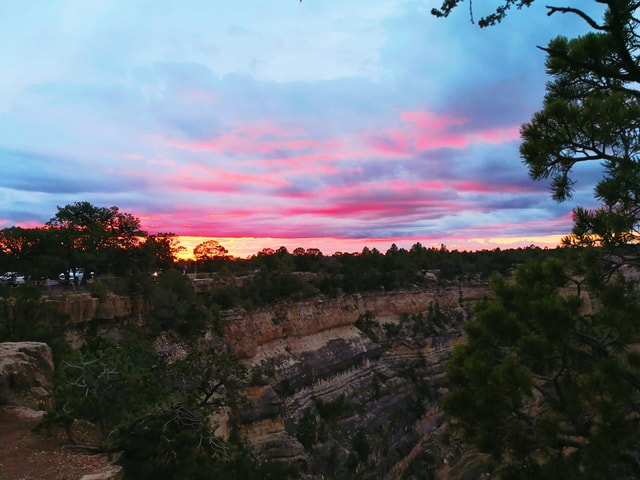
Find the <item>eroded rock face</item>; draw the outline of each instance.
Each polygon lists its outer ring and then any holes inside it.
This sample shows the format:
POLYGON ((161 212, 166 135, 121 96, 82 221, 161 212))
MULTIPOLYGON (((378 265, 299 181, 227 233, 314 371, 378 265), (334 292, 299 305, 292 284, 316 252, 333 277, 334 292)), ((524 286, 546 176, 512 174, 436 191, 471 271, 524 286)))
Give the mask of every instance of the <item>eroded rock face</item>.
POLYGON ((360 316, 368 312, 372 312, 379 317, 418 313, 428 309, 429 304, 436 303, 443 309, 460 308, 460 289, 456 286, 442 288, 420 289, 398 292, 345 295, 334 298, 317 298, 305 301, 287 302, 264 308, 259 308, 249 313, 236 310, 226 312, 226 316, 223 320, 225 324, 225 337, 232 345, 237 354, 246 359, 257 355, 260 347, 283 338, 302 338, 330 329, 353 325, 360 316))
POLYGON ((438 472, 458 461, 460 454, 453 446, 442 447, 446 434, 437 402, 449 388, 444 369, 452 347, 462 339, 462 329, 472 303, 491 294, 486 285, 455 285, 397 292, 362 294, 284 303, 248 313, 237 310, 227 312, 225 318, 225 337, 250 369, 251 385, 246 391, 246 401, 238 415, 240 434, 260 457, 299 469, 299 478, 401 478, 419 463, 421 472, 434 478, 448 478, 438 472))
POLYGON ((117 320, 128 319, 134 322, 141 323, 144 310, 142 298, 108 294, 103 298, 100 299, 93 297, 88 293, 79 293, 57 296, 53 296, 46 298, 46 302, 58 312, 69 315, 71 325, 76 325, 98 320, 117 320))
POLYGON ((27 406, 27 407, 39 409, 45 406, 46 399, 49 393, 49 388, 53 375, 54 367, 51 350, 47 344, 39 342, 6 342, 0 344, 0 404, 27 406))

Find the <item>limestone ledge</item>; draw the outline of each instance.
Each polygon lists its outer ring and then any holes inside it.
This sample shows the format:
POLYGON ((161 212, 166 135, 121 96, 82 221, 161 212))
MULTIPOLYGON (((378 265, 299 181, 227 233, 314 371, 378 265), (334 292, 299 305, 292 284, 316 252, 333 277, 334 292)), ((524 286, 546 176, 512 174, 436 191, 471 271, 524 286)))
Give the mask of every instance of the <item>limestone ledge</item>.
MULTIPOLYGON (((101 298, 92 297, 88 292, 70 294, 42 296, 42 301, 53 308, 56 312, 68 315, 70 325, 76 325, 98 320, 116 320, 125 319, 142 321, 144 310, 144 300, 140 297, 123 296, 110 293, 101 298)), ((0 310, 10 319, 14 317, 15 298, 0 298, 0 310)))
POLYGON ((237 309, 223 312, 224 336, 240 357, 250 359, 260 355, 267 346, 289 339, 301 339, 325 331, 353 325, 361 315, 370 312, 377 317, 390 317, 427 311, 431 303, 436 303, 443 309, 459 309, 489 295, 489 287, 485 284, 474 286, 452 286, 378 293, 343 295, 332 298, 319 297, 303 301, 285 302, 247 312, 237 309))

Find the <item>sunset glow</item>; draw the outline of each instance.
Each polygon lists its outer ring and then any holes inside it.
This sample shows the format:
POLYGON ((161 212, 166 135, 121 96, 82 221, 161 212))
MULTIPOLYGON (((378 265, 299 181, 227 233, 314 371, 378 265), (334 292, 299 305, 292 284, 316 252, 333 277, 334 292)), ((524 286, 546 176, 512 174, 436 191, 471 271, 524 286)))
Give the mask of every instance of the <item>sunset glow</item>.
POLYGON ((229 251, 229 255, 238 258, 247 258, 265 249, 271 249, 276 250, 281 247, 285 247, 291 254, 296 247, 311 248, 317 248, 325 255, 332 255, 337 252, 348 253, 360 253, 365 246, 371 249, 375 248, 384 254, 394 243, 399 248, 410 249, 413 244, 420 243, 426 248, 439 248, 443 245, 449 250, 467 251, 503 249, 508 248, 523 248, 533 245, 543 248, 554 248, 560 244, 561 236, 549 236, 540 237, 510 237, 455 239, 450 243, 440 242, 434 239, 410 239, 406 238, 390 239, 342 239, 322 237, 316 238, 298 238, 294 239, 280 238, 254 238, 248 237, 216 238, 196 236, 182 236, 178 238, 180 245, 186 249, 177 256, 181 259, 193 259, 193 249, 198 245, 208 240, 216 240, 229 251))
POLYGON ((245 257, 266 248, 318 248, 326 254, 361 251, 365 246, 385 251, 392 243, 407 249, 414 243, 463 250, 488 249, 531 245, 553 246, 571 230, 571 209, 577 204, 590 207, 595 169, 579 177, 573 202, 559 205, 551 199, 545 182, 532 182, 519 157, 519 129, 541 105, 545 85, 544 53, 537 49, 561 31, 565 34, 580 33, 561 18, 547 18, 543 4, 510 15, 507 24, 483 31, 471 24, 463 9, 445 21, 431 17, 427 3, 401 0, 296 2, 167 2, 78 2, 61 0, 26 9, 17 2, 4 6, 0 20, 3 31, 0 53, 7 73, 0 80, 0 227, 42 225, 56 213, 56 207, 79 201, 119 208, 140 218, 148 233, 176 233, 189 255, 201 239, 215 238, 235 256, 245 257))

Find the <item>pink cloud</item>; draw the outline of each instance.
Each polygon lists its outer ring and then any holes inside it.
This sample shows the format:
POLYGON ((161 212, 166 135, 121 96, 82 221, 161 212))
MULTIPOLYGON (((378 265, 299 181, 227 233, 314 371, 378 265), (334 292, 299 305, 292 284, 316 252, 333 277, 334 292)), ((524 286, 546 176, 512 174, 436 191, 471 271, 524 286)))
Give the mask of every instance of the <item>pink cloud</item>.
POLYGON ((306 175, 320 173, 330 174, 341 173, 345 173, 344 169, 338 169, 335 164, 340 161, 347 158, 338 151, 334 153, 321 153, 312 155, 289 156, 266 158, 261 158, 239 162, 248 165, 260 165, 267 169, 272 173, 283 172, 289 175, 298 174, 306 175))
POLYGON ((322 190, 322 196, 329 198, 333 197, 352 198, 362 196, 367 196, 373 198, 379 198, 381 201, 392 194, 404 197, 416 199, 430 197, 442 199, 443 192, 449 191, 454 192, 452 186, 440 181, 426 181, 412 182, 405 179, 384 179, 384 180, 369 182, 361 182, 348 185, 334 186, 329 186, 322 190))
POLYGON ((405 122, 414 124, 419 129, 442 130, 453 125, 463 125, 469 121, 465 118, 447 115, 437 114, 433 112, 425 111, 419 111, 413 112, 405 111, 400 113, 400 118, 405 122))
POLYGON ((386 156, 402 156, 407 154, 411 149, 411 144, 410 139, 406 133, 396 130, 391 130, 380 136, 374 136, 370 138, 369 143, 377 153, 380 153, 386 156))
POLYGON ((460 192, 472 192, 489 194, 502 193, 527 193, 536 191, 536 185, 532 182, 528 185, 515 185, 500 183, 496 183, 484 179, 480 180, 456 181, 450 184, 449 187, 460 192))
POLYGON ((457 198, 455 192, 438 182, 422 182, 412 183, 402 180, 392 180, 385 182, 370 182, 366 184, 356 183, 351 185, 329 186, 310 194, 299 195, 306 201, 305 206, 295 206, 278 213, 288 217, 298 215, 338 218, 368 219, 403 218, 414 216, 424 219, 442 216, 445 212, 450 214, 468 207, 466 200, 457 198))
POLYGON ((468 146, 471 142, 470 136, 462 134, 457 134, 445 133, 441 131, 414 132, 415 138, 415 145, 416 149, 421 151, 430 150, 434 150, 442 148, 449 148, 462 149, 468 146))
POLYGON ((457 128, 469 123, 467 119, 425 111, 418 111, 414 112, 400 112, 400 119, 407 124, 403 130, 391 129, 380 134, 365 135, 368 139, 366 143, 378 154, 386 156, 405 156, 415 154, 416 151, 424 151, 448 148, 463 149, 474 143, 484 143, 497 144, 514 141, 520 138, 519 125, 475 131, 461 132, 457 128))
POLYGON ((267 155, 282 152, 318 150, 325 151, 339 149, 339 143, 334 140, 317 140, 309 138, 303 130, 297 127, 285 127, 277 125, 269 121, 260 121, 240 125, 210 140, 185 142, 177 141, 170 141, 169 145, 176 148, 199 152, 207 151, 221 153, 239 155, 256 154, 267 155))
POLYGON ((359 204, 354 202, 349 204, 335 204, 325 207, 293 207, 286 210, 283 213, 287 215, 313 215, 320 216, 343 217, 350 217, 354 215, 358 215, 364 213, 368 214, 374 212, 379 213, 394 210, 387 205, 367 203, 359 204))
POLYGON ((514 125, 509 127, 492 129, 480 132, 476 134, 475 138, 485 143, 498 144, 520 140, 520 125, 514 125))
POLYGON ((159 177, 159 181, 163 183, 167 188, 175 188, 183 190, 192 191, 226 192, 227 193, 244 191, 249 187, 263 187, 286 186, 290 184, 284 179, 275 177, 267 173, 255 174, 250 174, 209 167, 205 165, 197 164, 192 163, 180 169, 176 172, 168 173, 159 177))

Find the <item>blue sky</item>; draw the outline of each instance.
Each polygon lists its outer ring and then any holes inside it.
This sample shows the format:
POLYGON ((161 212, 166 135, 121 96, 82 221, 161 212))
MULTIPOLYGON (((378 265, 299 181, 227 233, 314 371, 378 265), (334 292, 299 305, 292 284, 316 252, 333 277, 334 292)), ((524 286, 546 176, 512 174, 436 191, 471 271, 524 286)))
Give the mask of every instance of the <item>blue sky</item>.
MULTIPOLYGON (((579 172, 575 199, 563 205, 551 201, 546 184, 530 180, 518 154, 519 128, 541 106, 545 85, 544 53, 537 48, 559 34, 574 36, 585 29, 575 16, 546 16, 544 2, 511 14, 503 24, 483 30, 470 23, 467 3, 445 21, 429 14, 436 1, 362 0, 184 1, 59 0, 26 2, 7 0, 0 4, 0 61, 4 63, 0 89, 0 227, 41 225, 55 214, 56 206, 86 200, 100 206, 116 206, 139 217, 148 232, 172 232, 184 237, 187 247, 205 237, 218 238, 233 254, 246 255, 267 247, 318 247, 326 253, 361 250, 365 245, 385 249, 392 243, 407 247, 416 242, 468 249, 554 243, 571 228, 571 208, 576 204, 591 206, 593 181, 599 176, 594 165, 579 172)), ((474 17, 487 13, 495 2, 474 2, 474 17)))

